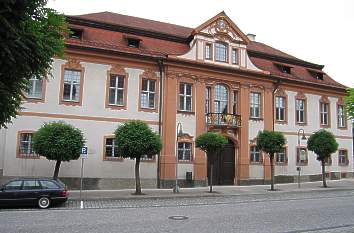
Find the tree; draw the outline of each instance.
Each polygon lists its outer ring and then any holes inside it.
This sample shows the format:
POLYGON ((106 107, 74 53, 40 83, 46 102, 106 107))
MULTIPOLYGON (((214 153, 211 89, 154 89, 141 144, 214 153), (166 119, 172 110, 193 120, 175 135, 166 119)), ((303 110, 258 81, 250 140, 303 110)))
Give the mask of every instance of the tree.
POLYGON ((346 110, 348 114, 349 118, 354 119, 354 88, 348 88, 347 90, 348 96, 345 97, 345 100, 346 110))
POLYGON ((34 134, 33 141, 33 148, 36 153, 47 158, 49 160, 56 160, 56 163, 53 178, 58 179, 59 169, 62 161, 76 160, 80 157, 81 149, 84 145, 85 141, 82 132, 78 129, 64 122, 52 122, 50 123, 46 123, 34 134))
POLYGON ((210 161, 210 169, 209 176, 210 174, 209 183, 210 187, 209 191, 211 194, 212 190, 212 182, 213 182, 212 178, 213 174, 212 175, 213 165, 213 156, 216 156, 219 151, 221 150, 224 145, 228 143, 227 139, 225 137, 218 133, 211 132, 207 132, 198 136, 196 139, 196 147, 200 149, 206 153, 209 161, 210 161))
POLYGON ((257 138, 257 148, 262 151, 268 154, 270 159, 271 171, 271 190, 274 191, 274 155, 277 153, 281 152, 281 151, 286 143, 286 140, 284 136, 281 132, 269 131, 265 130, 259 132, 257 138))
POLYGON ((140 174, 139 169, 141 157, 144 155, 149 155, 147 156, 155 155, 159 153, 162 147, 162 143, 159 135, 153 132, 146 123, 138 120, 130 121, 125 123, 121 126, 116 129, 115 134, 115 141, 118 146, 117 153, 121 157, 134 159, 136 160, 135 167, 135 172, 136 190, 135 194, 138 195, 142 194, 141 189, 140 178, 140 174))
POLYGON ((55 55, 59 56, 63 55, 65 35, 68 33, 64 16, 51 9, 45 7, 47 0, 33 0, 29 1, 17 0, 2 0, 0 3, 0 98, 0 128, 6 127, 6 123, 10 123, 12 117, 16 117, 17 113, 20 109, 21 101, 23 97, 23 91, 27 90, 29 85, 29 79, 33 77, 41 78, 46 76, 48 70, 49 70, 55 55))
POLYGON ((321 163, 322 169, 322 175, 323 187, 327 188, 325 173, 325 160, 330 157, 332 153, 336 152, 338 148, 338 144, 335 139, 334 135, 330 132, 323 129, 322 129, 311 135, 309 139, 308 138, 307 146, 309 150, 314 152, 317 156, 317 161, 318 159, 321 163))

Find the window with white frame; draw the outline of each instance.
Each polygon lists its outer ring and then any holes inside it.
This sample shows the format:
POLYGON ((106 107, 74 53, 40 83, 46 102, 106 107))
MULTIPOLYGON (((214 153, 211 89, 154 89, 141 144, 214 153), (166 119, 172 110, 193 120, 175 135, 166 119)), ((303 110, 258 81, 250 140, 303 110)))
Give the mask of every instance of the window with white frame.
POLYGON ((251 92, 250 95, 250 117, 253 118, 260 118, 261 114, 261 94, 256 92, 251 92))
POLYGON ((285 97, 280 96, 276 96, 276 120, 279 121, 285 121, 285 107, 286 109, 285 102, 285 97))
POLYGON ((302 147, 298 147, 297 150, 297 154, 296 161, 297 165, 307 165, 308 163, 308 153, 307 148, 302 147))
POLYGON ((338 165, 343 166, 345 166, 349 164, 348 155, 348 151, 346 150, 341 149, 339 150, 338 151, 338 165))
POLYGON ((286 149, 284 146, 280 152, 276 154, 275 158, 275 162, 278 164, 285 164, 287 161, 286 149))
POLYGON ((179 88, 179 109, 180 111, 184 111, 191 112, 192 110, 192 84, 186 83, 180 83, 179 88))
POLYGON ((257 147, 257 146, 252 145, 254 146, 250 146, 250 162, 253 163, 261 163, 262 161, 262 155, 260 151, 257 147))
POLYGON ((229 93, 227 88, 225 85, 217 84, 214 88, 214 112, 217 113, 228 113, 229 97, 229 93))
POLYGON ((19 138, 20 142, 19 143, 19 155, 22 156, 35 156, 35 152, 34 154, 32 139, 33 141, 33 133, 20 133, 19 138))
POLYGON ((43 80, 36 77, 32 77, 29 81, 29 86, 26 93, 27 98, 32 98, 39 99, 43 98, 42 88, 43 84, 43 80))
POLYGON ((124 87, 125 77, 121 75, 112 75, 110 76, 109 89, 109 105, 112 105, 123 106, 125 103, 124 95, 125 89, 124 87))
POLYGON ((155 108, 155 104, 156 86, 156 82, 155 80, 147 79, 142 79, 141 101, 141 108, 148 108, 153 109, 155 108))
POLYGON ((320 119, 321 125, 328 125, 329 123, 329 105, 330 104, 326 103, 321 102, 320 105, 320 119))
POLYGON ((228 46, 226 44, 220 43, 215 43, 215 61, 223 62, 227 62, 227 60, 228 52, 227 54, 228 46))
POLYGON ((305 123, 306 119, 305 118, 305 100, 303 99, 296 99, 296 122, 299 123, 305 123))
POLYGON ((113 158, 118 157, 118 153, 117 149, 118 147, 115 142, 115 139, 112 137, 108 137, 106 138, 105 139, 105 158, 113 158))
POLYGON ((233 101, 233 114, 238 114, 238 91, 234 91, 233 94, 233 98, 234 96, 233 101))
POLYGON ((210 87, 206 87, 205 92, 205 98, 206 96, 205 105, 205 113, 210 113, 210 101, 211 95, 210 97, 211 93, 211 89, 210 87))
POLYGON ((343 105, 338 105, 337 118, 338 127, 341 128, 345 128, 346 126, 346 122, 345 109, 343 105))
POLYGON ((81 72, 82 71, 65 69, 64 72, 64 83, 63 96, 63 100, 66 101, 79 102, 80 100, 80 94, 81 76, 81 72))
POLYGON ((231 59, 232 57, 231 61, 232 59, 232 64, 234 64, 238 65, 239 63, 239 50, 237 48, 233 48, 232 50, 231 59))
POLYGON ((212 58, 212 44, 208 43, 205 45, 205 59, 207 60, 211 60, 212 58))
POLYGON ((192 143, 186 142, 178 142, 178 160, 181 161, 191 161, 192 159, 192 143))

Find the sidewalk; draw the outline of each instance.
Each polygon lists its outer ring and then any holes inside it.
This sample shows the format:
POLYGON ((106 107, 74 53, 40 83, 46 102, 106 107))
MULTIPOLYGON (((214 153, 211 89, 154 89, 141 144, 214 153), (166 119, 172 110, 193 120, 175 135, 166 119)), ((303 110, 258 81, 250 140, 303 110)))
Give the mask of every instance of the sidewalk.
MULTIPOLYGON (((301 187, 299 189, 297 183, 285 184, 276 184, 275 187, 277 191, 273 192, 269 191, 270 185, 239 186, 213 186, 213 193, 209 193, 209 187, 185 188, 181 188, 179 193, 173 193, 172 189, 142 189, 143 195, 133 195, 136 189, 112 190, 83 190, 82 197, 85 200, 95 200, 112 199, 116 200, 123 199, 150 199, 192 197, 224 196, 254 195, 261 194, 300 192, 321 191, 323 192, 331 190, 354 190, 354 179, 342 179, 340 180, 331 180, 327 181, 328 188, 322 188, 322 182, 313 182, 301 183, 301 187)), ((76 190, 70 191, 69 189, 69 200, 79 200, 80 196, 80 192, 76 190)))

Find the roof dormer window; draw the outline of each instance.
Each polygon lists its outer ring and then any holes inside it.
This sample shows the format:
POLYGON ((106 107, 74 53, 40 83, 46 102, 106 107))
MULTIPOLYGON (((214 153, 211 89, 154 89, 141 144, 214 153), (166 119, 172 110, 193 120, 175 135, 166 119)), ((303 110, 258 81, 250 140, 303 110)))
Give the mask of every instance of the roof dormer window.
POLYGON ((292 67, 287 64, 281 63, 274 63, 280 70, 282 73, 291 74, 291 69, 292 67))
POLYGON ((73 28, 69 28, 70 30, 69 34, 69 38, 74 39, 76 39, 81 40, 82 38, 83 33, 83 29, 73 28))
POLYGON ((324 73, 322 71, 309 69, 308 70, 315 79, 319 80, 323 80, 324 76, 324 73))
POLYGON ((139 48, 140 43, 140 39, 134 38, 127 38, 128 46, 131 47, 135 48, 139 48))
POLYGON ((316 79, 319 80, 323 80, 323 73, 316 73, 316 79))
POLYGON ((215 43, 215 61, 222 62, 227 62, 228 52, 227 53, 228 49, 228 46, 225 44, 220 42, 216 42, 218 43, 215 43))
POLYGON ((291 68, 286 66, 282 66, 281 68, 283 73, 285 73, 290 74, 291 72, 291 68))

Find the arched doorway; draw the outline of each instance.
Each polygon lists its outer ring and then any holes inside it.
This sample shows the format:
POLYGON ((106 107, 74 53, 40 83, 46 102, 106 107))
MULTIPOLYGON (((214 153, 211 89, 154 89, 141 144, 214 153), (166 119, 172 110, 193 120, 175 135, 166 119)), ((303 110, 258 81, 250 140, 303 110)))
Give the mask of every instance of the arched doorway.
POLYGON ((213 162, 213 185, 234 185, 235 171, 235 148, 234 144, 230 139, 228 143, 228 144, 224 146, 224 147, 217 155, 210 158, 208 158, 208 166, 207 170, 208 182, 210 185, 210 167, 213 162))

